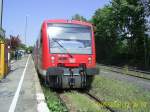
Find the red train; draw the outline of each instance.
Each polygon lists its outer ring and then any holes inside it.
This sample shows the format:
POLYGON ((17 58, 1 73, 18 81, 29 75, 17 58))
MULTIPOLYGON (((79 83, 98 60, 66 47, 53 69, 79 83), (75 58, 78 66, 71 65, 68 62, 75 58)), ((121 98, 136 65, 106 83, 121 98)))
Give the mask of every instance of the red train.
POLYGON ((40 75, 50 87, 55 88, 86 88, 90 86, 93 76, 98 73, 98 69, 96 69, 96 62, 95 57, 96 59, 95 48, 95 42, 93 29, 92 24, 88 23, 89 22, 84 22, 73 20, 45 20, 42 25, 40 33, 34 49, 34 59, 36 67, 40 75))

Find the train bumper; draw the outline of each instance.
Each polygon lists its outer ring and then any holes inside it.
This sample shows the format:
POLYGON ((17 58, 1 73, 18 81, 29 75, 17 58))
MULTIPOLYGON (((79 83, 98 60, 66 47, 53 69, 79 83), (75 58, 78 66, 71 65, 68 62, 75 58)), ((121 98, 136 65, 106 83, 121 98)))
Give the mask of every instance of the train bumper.
MULTIPOLYGON (((69 69, 68 68, 58 67, 53 67, 55 68, 50 68, 48 69, 46 74, 52 76, 62 75, 60 74, 64 75, 70 75, 69 69)), ((86 70, 86 74, 90 76, 90 75, 94 75, 99 74, 99 69, 97 68, 87 68, 86 70)), ((72 69, 74 73, 73 75, 80 75, 80 71, 83 69, 80 68, 74 68, 72 69)))
POLYGON ((60 67, 56 67, 58 68, 49 68, 47 71, 46 77, 47 77, 49 85, 51 86, 49 87, 56 88, 86 88, 89 84, 90 86, 90 81, 88 80, 92 79, 92 75, 93 77, 94 75, 99 73, 99 70, 96 68, 87 68, 85 73, 87 73, 83 75, 83 69, 81 68, 72 68, 71 70, 68 68, 60 67))
POLYGON ((52 76, 56 76, 59 75, 64 74, 64 69, 61 67, 54 67, 52 68, 48 68, 46 75, 52 76))

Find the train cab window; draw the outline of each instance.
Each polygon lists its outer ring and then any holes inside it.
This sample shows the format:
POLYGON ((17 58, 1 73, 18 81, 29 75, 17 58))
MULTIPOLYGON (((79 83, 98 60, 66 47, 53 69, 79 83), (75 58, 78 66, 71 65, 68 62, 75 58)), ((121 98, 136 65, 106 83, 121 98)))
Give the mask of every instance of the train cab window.
POLYGON ((91 27, 87 26, 72 24, 48 24, 48 30, 47 30, 49 38, 50 44, 50 52, 53 53, 66 53, 68 52, 74 54, 92 54, 92 42, 91 27))

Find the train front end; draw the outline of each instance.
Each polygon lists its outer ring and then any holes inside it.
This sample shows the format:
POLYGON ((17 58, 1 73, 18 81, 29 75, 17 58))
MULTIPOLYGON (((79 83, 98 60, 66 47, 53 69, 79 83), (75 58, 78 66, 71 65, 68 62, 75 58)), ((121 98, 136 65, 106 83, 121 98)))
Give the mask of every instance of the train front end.
POLYGON ((95 74, 98 74, 98 69, 96 69, 96 63, 95 56, 96 58, 95 51, 95 45, 93 29, 91 24, 89 23, 78 21, 69 21, 65 20, 63 21, 49 21, 45 22, 45 35, 43 32, 43 40, 47 44, 43 44, 43 50, 42 63, 43 67, 46 71, 45 79, 47 84, 51 87, 54 88, 86 88, 90 86, 93 78, 95 74))

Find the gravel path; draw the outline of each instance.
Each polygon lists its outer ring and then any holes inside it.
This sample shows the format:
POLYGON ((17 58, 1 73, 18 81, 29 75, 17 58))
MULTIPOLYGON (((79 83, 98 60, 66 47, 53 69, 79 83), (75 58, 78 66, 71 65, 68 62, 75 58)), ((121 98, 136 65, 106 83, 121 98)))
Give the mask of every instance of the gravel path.
POLYGON ((131 76, 130 76, 123 74, 114 72, 107 70, 102 69, 101 68, 100 73, 99 75, 104 76, 108 78, 110 78, 122 81, 136 85, 139 87, 144 88, 142 89, 146 90, 150 91, 150 80, 143 79, 131 76))

